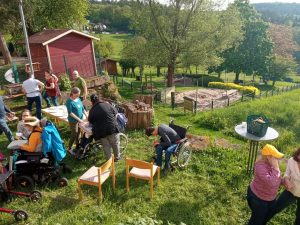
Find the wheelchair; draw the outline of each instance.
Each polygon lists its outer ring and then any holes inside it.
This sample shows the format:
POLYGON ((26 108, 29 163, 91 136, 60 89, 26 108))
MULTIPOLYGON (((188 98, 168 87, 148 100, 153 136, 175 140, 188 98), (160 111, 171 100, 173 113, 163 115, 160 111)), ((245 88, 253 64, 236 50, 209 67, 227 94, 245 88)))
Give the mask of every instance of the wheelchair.
POLYGON ((192 149, 190 148, 190 144, 187 137, 186 138, 186 134, 188 130, 191 126, 188 126, 185 128, 174 124, 174 120, 171 120, 169 124, 169 127, 176 131, 177 134, 179 135, 181 139, 176 143, 177 145, 175 151, 173 152, 173 156, 171 160, 171 165, 170 165, 174 170, 174 165, 176 165, 180 168, 183 168, 188 165, 192 155, 192 149))

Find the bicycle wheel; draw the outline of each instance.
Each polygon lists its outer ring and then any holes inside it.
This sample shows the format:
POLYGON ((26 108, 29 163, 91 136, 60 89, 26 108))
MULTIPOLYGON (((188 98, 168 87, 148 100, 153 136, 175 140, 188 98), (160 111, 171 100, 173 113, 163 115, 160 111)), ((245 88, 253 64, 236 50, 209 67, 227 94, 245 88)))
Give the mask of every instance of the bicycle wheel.
POLYGON ((128 139, 127 135, 126 135, 123 133, 118 133, 117 135, 119 136, 120 144, 120 154, 124 156, 125 155, 128 143, 128 139))
POLYGON ((181 168, 185 167, 189 162, 191 158, 192 153, 192 149, 189 147, 189 143, 187 142, 185 142, 182 146, 181 145, 177 155, 177 165, 181 168))

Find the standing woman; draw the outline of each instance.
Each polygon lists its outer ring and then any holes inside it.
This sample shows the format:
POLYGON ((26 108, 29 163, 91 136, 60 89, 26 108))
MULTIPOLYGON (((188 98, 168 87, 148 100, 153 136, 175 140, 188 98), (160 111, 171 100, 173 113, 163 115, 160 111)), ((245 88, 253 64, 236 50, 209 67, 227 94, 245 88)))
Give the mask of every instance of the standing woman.
POLYGON ((57 101, 58 91, 57 78, 55 75, 53 76, 51 71, 50 70, 46 70, 45 73, 45 77, 46 83, 45 88, 45 92, 43 96, 47 104, 47 107, 51 107, 50 102, 49 98, 50 98, 53 105, 56 106, 58 105, 57 101))
POLYGON ((251 183, 248 188, 247 197, 248 204, 252 212, 248 225, 262 225, 266 224, 269 216, 274 208, 277 194, 279 187, 281 183, 281 179, 279 166, 278 159, 282 158, 283 154, 278 151, 274 146, 267 144, 263 147, 261 153, 261 157, 256 161, 254 169, 254 177, 251 183))
POLYGON ((66 105, 68 112, 68 120, 71 132, 70 137, 68 149, 69 153, 74 154, 72 150, 72 146, 76 140, 76 144, 78 144, 78 137, 79 133, 77 130, 78 123, 82 123, 83 121, 83 115, 85 115, 87 119, 87 113, 84 108, 82 102, 79 98, 80 94, 80 89, 76 87, 73 87, 71 91, 70 98, 67 100, 66 105))
POLYGON ((296 214, 296 218, 294 224, 295 225, 299 225, 300 223, 300 148, 298 148, 298 149, 294 154, 288 161, 286 171, 283 179, 283 183, 285 187, 285 189, 281 194, 278 199, 276 203, 274 211, 271 217, 280 212, 292 204, 295 203, 297 204, 296 214))
POLYGON ((41 110, 42 106, 41 97, 41 93, 40 93, 44 87, 44 84, 40 81, 34 78, 32 74, 30 74, 27 80, 24 81, 22 85, 23 92, 26 94, 27 100, 27 106, 28 110, 32 111, 32 104, 35 103, 36 107, 36 114, 38 119, 41 119, 41 110))

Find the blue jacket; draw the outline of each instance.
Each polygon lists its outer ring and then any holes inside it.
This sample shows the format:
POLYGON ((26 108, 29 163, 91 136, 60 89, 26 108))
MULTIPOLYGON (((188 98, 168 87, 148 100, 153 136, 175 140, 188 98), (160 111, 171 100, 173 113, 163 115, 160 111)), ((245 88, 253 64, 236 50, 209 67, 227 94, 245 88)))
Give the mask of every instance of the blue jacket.
POLYGON ((46 156, 48 154, 46 153, 52 152, 52 154, 56 161, 59 162, 66 156, 66 152, 63 144, 63 140, 61 138, 59 133, 53 123, 52 123, 48 121, 45 127, 44 128, 41 136, 43 144, 43 152, 46 156))

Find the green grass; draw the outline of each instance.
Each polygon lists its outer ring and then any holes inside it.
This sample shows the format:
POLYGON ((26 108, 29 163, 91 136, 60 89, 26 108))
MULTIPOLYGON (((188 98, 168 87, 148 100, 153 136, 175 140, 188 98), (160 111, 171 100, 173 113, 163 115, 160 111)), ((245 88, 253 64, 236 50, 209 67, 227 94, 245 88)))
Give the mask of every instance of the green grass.
POLYGON ((122 48, 123 50, 124 42, 128 40, 133 36, 129 34, 99 34, 98 37, 102 40, 110 41, 112 43, 113 47, 113 53, 110 57, 110 58, 118 60, 122 57, 120 55, 121 53, 122 48))
MULTIPOLYGON (((191 164, 184 170, 177 170, 166 177, 162 177, 160 186, 154 188, 154 200, 149 200, 149 186, 146 182, 131 180, 130 191, 127 195, 125 188, 125 164, 124 159, 116 164, 116 192, 112 193, 110 179, 103 185, 104 199, 99 205, 96 200, 97 188, 83 186, 84 200, 81 204, 78 200, 76 181, 92 164, 92 160, 78 161, 68 156, 66 161, 74 170, 72 174, 67 174, 70 184, 65 188, 59 188, 54 184, 37 188, 43 192, 43 200, 38 203, 32 203, 25 199, 19 198, 15 199, 9 206, 14 209, 22 209, 28 211, 30 218, 26 224, 38 225, 78 224, 154 224, 154 219, 160 224, 202 224, 207 225, 230 224, 246 224, 250 214, 245 197, 249 179, 246 175, 247 143, 237 139, 233 132, 234 125, 244 120, 248 114, 260 112, 266 114, 272 121, 271 125, 280 131, 280 139, 273 143, 288 156, 297 145, 300 116, 299 111, 300 89, 280 95, 251 102, 242 103, 228 108, 193 115, 190 113, 184 114, 181 107, 173 111, 167 106, 160 104, 155 104, 155 124, 167 123, 170 118, 175 118, 177 124, 185 125, 192 124, 190 132, 197 135, 209 135, 213 140, 219 137, 228 139, 235 143, 242 144, 240 149, 224 149, 213 147, 204 151, 194 152, 191 164)), ((145 137, 142 130, 128 132, 129 142, 127 156, 138 159, 150 161, 153 153, 152 143, 154 139, 145 137)), ((277 225, 282 224, 291 224, 294 218, 295 206, 280 214, 269 224, 277 225)), ((0 221, 1 225, 15 224, 10 215, 1 214, 0 221)), ((64 139, 68 141, 68 127, 60 126, 60 131, 64 139)), ((0 145, 4 150, 7 143, 4 134, 0 138, 0 145)))

